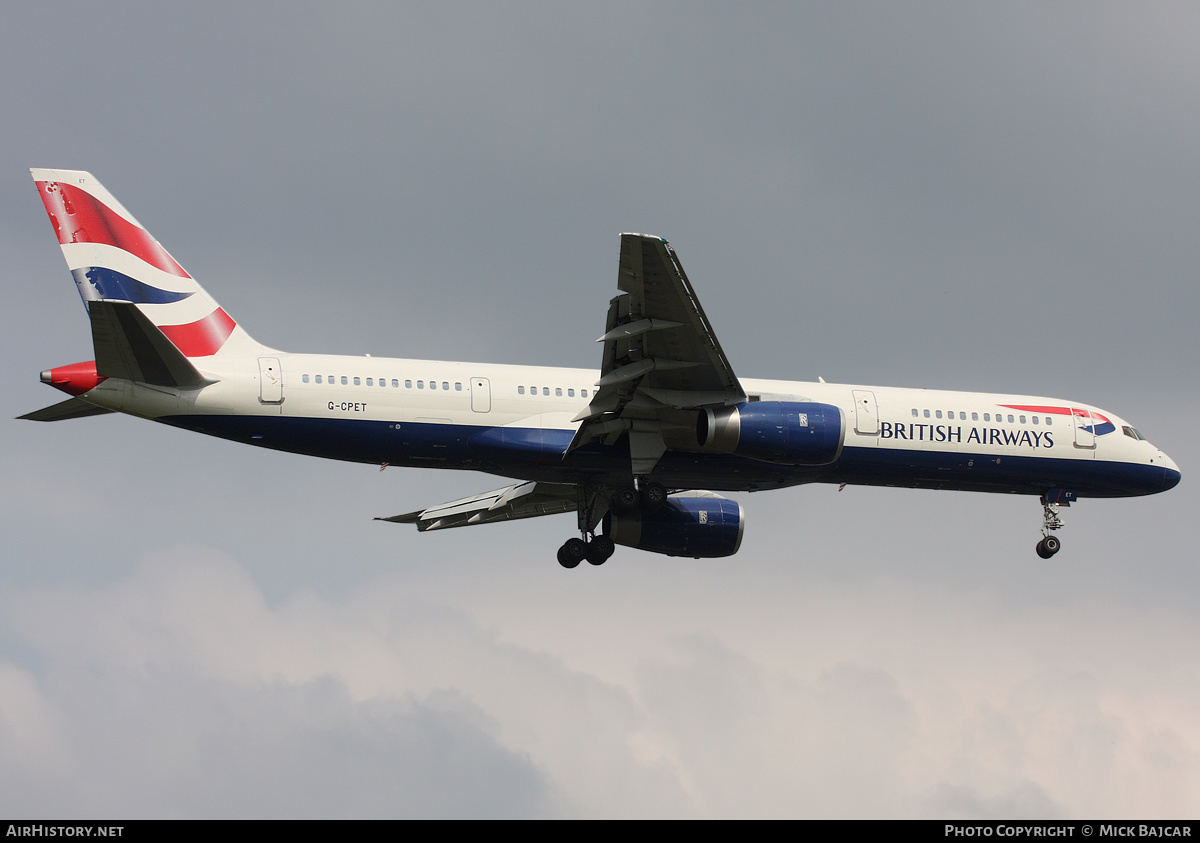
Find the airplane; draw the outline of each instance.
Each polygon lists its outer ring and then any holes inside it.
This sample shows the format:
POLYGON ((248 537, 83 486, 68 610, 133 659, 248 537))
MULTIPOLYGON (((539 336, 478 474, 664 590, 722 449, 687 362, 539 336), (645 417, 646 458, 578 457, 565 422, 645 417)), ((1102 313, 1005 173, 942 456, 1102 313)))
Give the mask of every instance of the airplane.
POLYGON ((1060 549, 1061 509, 1081 499, 1149 495, 1172 489, 1182 479, 1178 466, 1127 422, 1106 410, 1075 401, 1029 396, 737 378, 672 247, 660 237, 621 233, 617 296, 608 303, 600 370, 289 353, 258 344, 91 174, 79 170, 30 170, 89 316, 95 359, 42 371, 40 379, 72 397, 19 418, 46 422, 119 412, 251 445, 357 463, 479 471, 517 481, 494 491, 378 520, 413 525, 423 531, 574 512, 578 533, 558 548, 558 563, 567 568, 606 562, 618 544, 661 554, 695 558, 732 556, 741 546, 746 518, 742 505, 718 493, 783 488, 807 483, 850 484, 1037 495, 1044 513, 1037 555, 1047 560, 1060 549))

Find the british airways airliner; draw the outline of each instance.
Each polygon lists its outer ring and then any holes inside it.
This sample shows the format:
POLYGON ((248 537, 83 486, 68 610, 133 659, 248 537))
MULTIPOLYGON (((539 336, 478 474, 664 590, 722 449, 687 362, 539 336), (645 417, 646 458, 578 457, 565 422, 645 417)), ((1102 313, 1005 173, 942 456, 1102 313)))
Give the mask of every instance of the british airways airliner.
POLYGON ((1047 559, 1060 549, 1061 508, 1082 498, 1149 495, 1173 488, 1182 477, 1176 463, 1116 414, 1080 402, 1040 397, 737 378, 673 249, 661 237, 621 234, 617 296, 609 303, 599 374, 595 370, 285 353, 257 343, 91 174, 79 171, 33 169, 32 174, 90 319, 95 359, 44 371, 40 379, 73 397, 20 418, 49 421, 120 412, 252 445, 360 463, 481 471, 517 481, 498 490, 379 520, 416 525, 420 532, 574 511, 578 532, 557 551, 562 566, 601 565, 622 545, 673 556, 724 557, 738 552, 746 522, 743 507, 717 492, 755 491, 819 482, 1036 495, 1044 511, 1037 553, 1047 559))

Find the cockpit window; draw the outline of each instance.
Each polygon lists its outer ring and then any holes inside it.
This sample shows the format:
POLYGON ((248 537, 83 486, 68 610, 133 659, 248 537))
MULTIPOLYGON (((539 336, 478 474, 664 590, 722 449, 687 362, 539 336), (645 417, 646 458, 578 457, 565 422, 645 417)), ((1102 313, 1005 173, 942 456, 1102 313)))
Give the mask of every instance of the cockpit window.
POLYGON ((1145 439, 1135 428, 1126 425, 1122 427, 1124 434, 1136 440, 1141 441, 1145 439))

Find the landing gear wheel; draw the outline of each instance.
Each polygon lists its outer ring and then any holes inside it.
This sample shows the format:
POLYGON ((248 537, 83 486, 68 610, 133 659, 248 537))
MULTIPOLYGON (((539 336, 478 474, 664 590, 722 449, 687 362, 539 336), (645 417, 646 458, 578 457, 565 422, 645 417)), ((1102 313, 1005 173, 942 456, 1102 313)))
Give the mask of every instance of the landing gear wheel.
POLYGON ((623 515, 631 513, 637 509, 639 505, 640 499, 637 491, 632 488, 620 489, 613 493, 610 499, 610 508, 619 515, 623 515))
POLYGON ((1037 543, 1036 549, 1039 556, 1044 559, 1049 559, 1058 552, 1061 547, 1061 541, 1053 536, 1047 536, 1037 543))
POLYGON ((588 545, 581 539, 577 538, 573 538, 566 541, 558 551, 557 557, 560 564, 564 567, 569 569, 577 567, 587 555, 588 549, 588 545))
POLYGON ((598 566, 604 564, 613 554, 615 550, 615 543, 609 536, 596 536, 587 546, 586 558, 591 565, 598 566))
POLYGON ((659 483, 642 483, 640 493, 642 510, 648 512, 653 512, 658 509, 666 502, 668 495, 667 489, 659 483))

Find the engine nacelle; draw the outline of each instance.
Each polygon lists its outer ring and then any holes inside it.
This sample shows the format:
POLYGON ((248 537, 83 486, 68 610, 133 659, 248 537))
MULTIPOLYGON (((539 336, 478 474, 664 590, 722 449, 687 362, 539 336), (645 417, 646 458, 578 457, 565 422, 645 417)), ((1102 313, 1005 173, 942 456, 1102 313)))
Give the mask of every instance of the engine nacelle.
POLYGON ((834 462, 839 456, 845 436, 844 416, 838 407, 824 403, 763 401, 744 403, 730 408, 708 409, 698 417, 697 438, 702 450, 733 454, 767 462, 795 465, 824 465, 834 462))
POLYGON ((652 512, 635 512, 624 515, 610 513, 606 518, 606 533, 615 543, 661 554, 699 558, 713 558, 731 556, 739 550, 744 528, 744 510, 736 501, 714 495, 688 497, 670 496, 660 508, 652 512))

